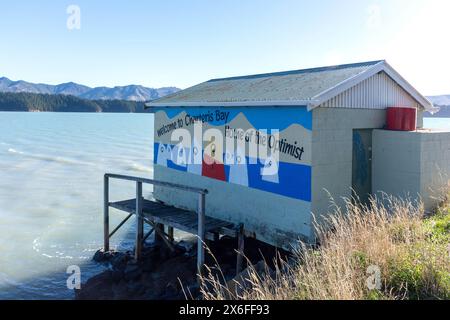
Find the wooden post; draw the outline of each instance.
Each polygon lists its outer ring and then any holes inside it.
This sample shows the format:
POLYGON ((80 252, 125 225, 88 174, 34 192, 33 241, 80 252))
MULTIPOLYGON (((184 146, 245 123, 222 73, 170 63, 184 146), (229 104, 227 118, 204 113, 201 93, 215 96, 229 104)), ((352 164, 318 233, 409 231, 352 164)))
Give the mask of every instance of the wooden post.
POLYGON ((174 228, 170 226, 168 226, 168 233, 169 239, 172 243, 174 240, 174 228))
POLYGON ((164 228, 164 224, 156 223, 154 229, 155 227, 155 232, 154 241, 155 245, 162 246, 163 240, 164 242, 163 238, 164 228))
POLYGON ((142 182, 137 182, 136 185, 136 223, 137 223, 135 251, 135 260, 138 261, 141 259, 142 249, 143 245, 144 229, 144 221, 142 213, 142 182))
POLYGON ((239 225, 238 236, 238 250, 237 254, 236 271, 236 275, 237 275, 242 271, 242 267, 244 255, 244 240, 245 238, 244 233, 244 229, 243 224, 241 224, 239 225))
POLYGON ((198 207, 198 236, 197 261, 197 265, 198 273, 201 275, 205 260, 205 249, 204 245, 205 239, 205 194, 201 193, 200 192, 198 202, 199 200, 198 207))
POLYGON ((109 178, 106 174, 104 177, 104 252, 108 252, 110 250, 109 241, 109 189, 109 178))

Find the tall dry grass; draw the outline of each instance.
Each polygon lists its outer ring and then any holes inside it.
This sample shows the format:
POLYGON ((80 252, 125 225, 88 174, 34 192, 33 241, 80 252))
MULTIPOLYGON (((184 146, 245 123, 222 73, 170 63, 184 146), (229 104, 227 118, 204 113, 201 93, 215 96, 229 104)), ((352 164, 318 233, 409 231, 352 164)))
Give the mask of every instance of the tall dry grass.
POLYGON ((334 212, 320 224, 316 226, 316 232, 320 246, 316 249, 301 242, 290 260, 276 259, 275 270, 269 270, 267 263, 262 271, 251 265, 239 281, 226 282, 222 274, 209 269, 201 279, 201 292, 204 299, 286 300, 295 299, 325 300, 329 299, 346 300, 379 299, 450 299, 450 262, 448 248, 450 228, 449 209, 441 209, 439 220, 443 219, 439 229, 443 236, 435 238, 435 224, 424 219, 424 212, 422 203, 388 197, 381 199, 371 198, 369 205, 361 205, 356 201, 347 199, 343 210, 336 205, 334 212))

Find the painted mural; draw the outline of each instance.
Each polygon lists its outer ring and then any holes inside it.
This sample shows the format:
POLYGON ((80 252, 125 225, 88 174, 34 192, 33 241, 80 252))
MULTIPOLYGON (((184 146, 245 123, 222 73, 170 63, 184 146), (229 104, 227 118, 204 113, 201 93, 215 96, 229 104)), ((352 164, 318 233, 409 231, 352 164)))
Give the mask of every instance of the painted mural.
POLYGON ((311 201, 311 142, 312 114, 304 107, 296 108, 219 108, 215 109, 195 108, 162 109, 155 113, 155 133, 154 160, 155 164, 176 170, 272 193, 309 202, 311 201))

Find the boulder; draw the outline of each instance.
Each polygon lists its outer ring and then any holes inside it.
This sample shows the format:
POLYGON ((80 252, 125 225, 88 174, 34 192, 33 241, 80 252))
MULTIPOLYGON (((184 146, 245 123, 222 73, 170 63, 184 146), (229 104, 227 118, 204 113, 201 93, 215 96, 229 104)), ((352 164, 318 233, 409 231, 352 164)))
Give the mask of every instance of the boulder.
POLYGON ((141 276, 142 272, 142 271, 139 265, 135 264, 128 264, 125 268, 123 274, 124 274, 124 278, 126 281, 130 281, 138 279, 141 276))

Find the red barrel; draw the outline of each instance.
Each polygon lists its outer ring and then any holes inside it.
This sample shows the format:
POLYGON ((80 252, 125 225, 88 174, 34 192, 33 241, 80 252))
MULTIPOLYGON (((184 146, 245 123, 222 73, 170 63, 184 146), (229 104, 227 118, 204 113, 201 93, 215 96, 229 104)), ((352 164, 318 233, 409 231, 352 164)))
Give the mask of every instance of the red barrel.
POLYGON ((406 131, 415 131, 417 127, 417 109, 409 107, 388 107, 387 110, 387 130, 406 131))

